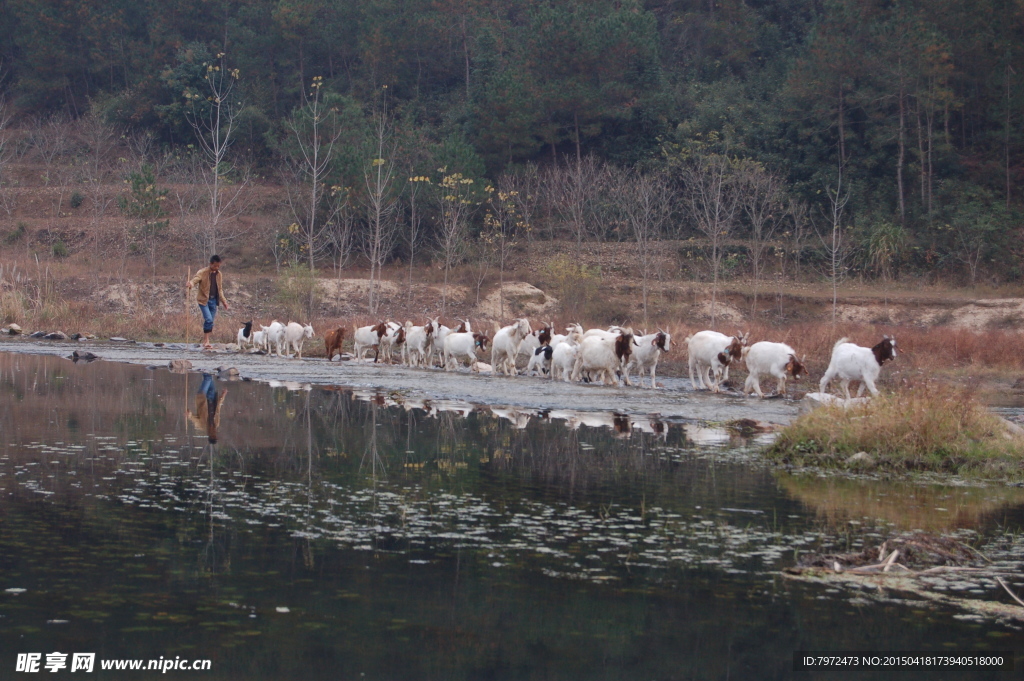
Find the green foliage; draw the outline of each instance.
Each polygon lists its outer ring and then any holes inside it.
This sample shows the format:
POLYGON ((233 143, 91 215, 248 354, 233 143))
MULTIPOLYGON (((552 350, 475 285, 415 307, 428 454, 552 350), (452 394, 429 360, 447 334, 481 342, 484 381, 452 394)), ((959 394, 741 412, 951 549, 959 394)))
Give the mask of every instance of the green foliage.
POLYGON ((70 251, 66 245, 62 240, 58 240, 52 244, 51 251, 54 258, 64 258, 70 255, 70 251))
POLYGON ((15 229, 7 233, 4 237, 5 244, 10 245, 16 244, 26 236, 27 232, 27 223, 19 221, 16 226, 15 229))
POLYGON ((906 231, 900 226, 890 222, 883 221, 875 225, 871 231, 867 248, 870 265, 878 275, 885 279, 892 279, 907 247, 907 238, 906 231))
POLYGON ((79 208, 84 202, 84 196, 80 192, 76 191, 72 193, 69 201, 70 205, 73 209, 79 208))
POLYGON ((137 242, 141 242, 149 251, 151 265, 155 266, 157 240, 165 232, 169 225, 168 212, 164 209, 168 192, 166 188, 158 188, 152 167, 146 163, 139 172, 132 171, 125 183, 129 185, 129 194, 118 196, 118 207, 122 214, 133 221, 133 234, 137 242))
MULTIPOLYGON (((156 186, 156 181, 152 166, 146 164, 138 171, 131 172, 126 182, 129 186, 129 194, 118 196, 118 206, 123 215, 144 223, 150 222, 154 223, 168 214, 164 208, 168 192, 166 188, 161 189, 156 186)), ((163 221, 163 227, 167 221, 163 221)))

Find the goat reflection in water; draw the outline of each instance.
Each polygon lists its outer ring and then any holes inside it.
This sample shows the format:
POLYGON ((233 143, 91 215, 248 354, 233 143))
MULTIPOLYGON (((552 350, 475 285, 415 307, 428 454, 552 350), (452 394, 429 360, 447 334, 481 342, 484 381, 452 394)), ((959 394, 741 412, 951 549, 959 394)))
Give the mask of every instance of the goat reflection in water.
POLYGON ((207 433, 209 444, 216 444, 222 411, 222 406, 228 392, 225 388, 219 395, 212 375, 204 372, 202 382, 195 398, 196 403, 195 412, 187 411, 187 415, 192 419, 196 426, 207 433))

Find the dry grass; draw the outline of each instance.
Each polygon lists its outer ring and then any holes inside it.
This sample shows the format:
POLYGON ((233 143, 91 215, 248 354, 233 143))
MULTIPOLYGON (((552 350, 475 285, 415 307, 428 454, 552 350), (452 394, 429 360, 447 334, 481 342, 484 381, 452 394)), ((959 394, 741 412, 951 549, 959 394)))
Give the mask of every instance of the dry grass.
POLYGON ((781 431, 775 442, 767 451, 769 458, 798 465, 844 466, 851 455, 865 451, 873 456, 881 469, 903 471, 934 471, 1016 478, 1024 477, 1024 437, 1011 433, 1003 421, 986 410, 967 389, 929 382, 880 395, 857 407, 826 406, 805 414, 781 431))

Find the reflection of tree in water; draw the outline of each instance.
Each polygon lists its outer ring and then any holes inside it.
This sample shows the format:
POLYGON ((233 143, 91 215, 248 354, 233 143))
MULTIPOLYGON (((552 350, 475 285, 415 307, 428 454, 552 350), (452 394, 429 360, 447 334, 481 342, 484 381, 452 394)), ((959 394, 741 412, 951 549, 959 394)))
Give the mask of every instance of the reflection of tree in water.
MULTIPOLYGON (((378 402, 374 400, 370 402, 370 417, 363 429, 367 432, 366 443, 362 459, 360 463, 360 472, 367 468, 374 486, 378 479, 378 474, 381 478, 385 477, 387 471, 384 458, 380 454, 378 439, 380 428, 378 428, 378 402)), ((380 425, 389 425, 382 422, 380 425)))
POLYGON ((207 527, 206 540, 198 557, 199 571, 206 574, 215 574, 228 571, 230 567, 230 557, 229 536, 231 532, 230 521, 222 497, 228 490, 216 474, 220 470, 242 473, 237 478, 242 482, 233 484, 233 490, 244 489, 248 478, 244 473, 246 466, 245 458, 238 449, 207 442, 203 447, 196 464, 197 469, 202 468, 204 460, 208 468, 208 477, 204 497, 203 506, 207 527))

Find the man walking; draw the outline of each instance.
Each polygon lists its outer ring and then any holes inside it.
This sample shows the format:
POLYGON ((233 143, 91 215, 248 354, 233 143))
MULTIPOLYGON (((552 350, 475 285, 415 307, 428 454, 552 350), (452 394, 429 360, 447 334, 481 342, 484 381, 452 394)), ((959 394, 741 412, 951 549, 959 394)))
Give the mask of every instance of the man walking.
POLYGON ((204 320, 203 330, 204 332, 203 349, 212 349, 210 338, 218 305, 222 305, 226 311, 230 309, 223 293, 222 276, 220 272, 221 260, 220 255, 211 255, 209 266, 198 271, 191 281, 187 282, 187 289, 191 290, 194 286, 198 285, 197 301, 204 320))

